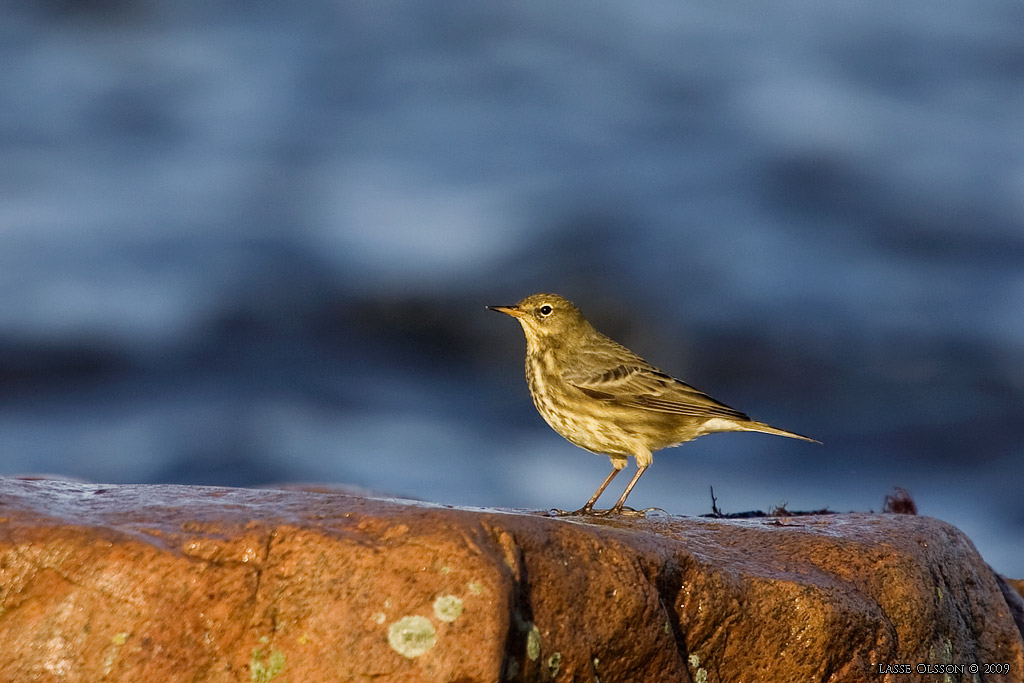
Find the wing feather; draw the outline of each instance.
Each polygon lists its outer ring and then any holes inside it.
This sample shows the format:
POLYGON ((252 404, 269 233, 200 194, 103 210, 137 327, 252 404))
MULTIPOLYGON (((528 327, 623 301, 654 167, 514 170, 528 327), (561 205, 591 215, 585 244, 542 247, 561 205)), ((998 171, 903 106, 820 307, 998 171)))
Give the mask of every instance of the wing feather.
POLYGON ((609 355, 608 359, 590 358, 587 362, 576 364, 576 367, 612 367, 599 373, 565 372, 562 377, 569 384, 592 398, 616 405, 666 413, 711 419, 715 417, 744 421, 750 419, 747 415, 730 407, 689 385, 651 366, 638 357, 634 357, 621 364, 602 364, 600 360, 615 361, 609 355))

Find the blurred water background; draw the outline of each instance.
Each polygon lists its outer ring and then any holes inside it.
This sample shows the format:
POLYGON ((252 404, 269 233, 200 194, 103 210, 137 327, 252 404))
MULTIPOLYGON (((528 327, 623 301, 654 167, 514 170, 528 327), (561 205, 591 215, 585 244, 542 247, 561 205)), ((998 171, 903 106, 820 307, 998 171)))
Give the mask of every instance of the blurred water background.
POLYGON ((539 291, 557 291, 576 301, 597 326, 661 367, 759 419, 820 438, 824 447, 755 434, 713 436, 660 454, 629 502, 689 515, 710 512, 709 485, 725 512, 761 508, 878 510, 894 485, 908 488, 922 511, 965 529, 997 571, 1024 577, 1024 39, 1024 5, 1015 0, 820 3, 811 0, 684 2, 347 1, 182 3, 160 0, 0 2, 0 474, 52 473, 105 482, 165 482, 253 486, 285 482, 337 482, 458 505, 546 508, 580 506, 608 471, 608 461, 575 448, 550 431, 533 409, 522 374, 524 343, 517 323, 483 309, 539 291))

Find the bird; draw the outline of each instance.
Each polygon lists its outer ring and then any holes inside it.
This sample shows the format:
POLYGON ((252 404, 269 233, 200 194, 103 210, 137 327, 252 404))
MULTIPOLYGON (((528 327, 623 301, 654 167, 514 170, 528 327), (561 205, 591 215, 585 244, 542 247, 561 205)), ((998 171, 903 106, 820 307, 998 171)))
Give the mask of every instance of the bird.
POLYGON ((531 295, 513 305, 487 306, 490 310, 513 316, 521 324, 527 343, 525 371, 530 394, 540 415, 558 434, 582 449, 609 456, 613 469, 582 508, 570 514, 640 514, 625 507, 625 501, 653 460, 653 453, 716 432, 759 432, 819 443, 816 439, 759 422, 650 364, 640 356, 596 330, 573 303, 558 294, 540 293, 531 295), (593 510, 598 498, 627 464, 629 456, 634 458, 638 469, 613 507, 607 510, 593 510))

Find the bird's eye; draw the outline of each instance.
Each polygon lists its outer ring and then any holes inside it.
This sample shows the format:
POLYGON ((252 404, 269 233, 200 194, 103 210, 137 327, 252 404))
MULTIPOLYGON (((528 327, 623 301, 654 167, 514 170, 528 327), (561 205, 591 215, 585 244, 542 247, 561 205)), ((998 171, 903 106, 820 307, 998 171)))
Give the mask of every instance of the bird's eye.
POLYGON ((538 310, 539 310, 540 315, 545 317, 551 314, 553 310, 550 305, 545 304, 541 306, 538 310))

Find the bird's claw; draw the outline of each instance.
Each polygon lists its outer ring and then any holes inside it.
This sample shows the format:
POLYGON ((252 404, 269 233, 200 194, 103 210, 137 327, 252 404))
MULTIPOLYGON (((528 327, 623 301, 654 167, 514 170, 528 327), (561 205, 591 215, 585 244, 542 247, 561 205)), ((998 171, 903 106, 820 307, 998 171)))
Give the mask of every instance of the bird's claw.
POLYGON ((625 506, 620 508, 614 507, 608 513, 625 516, 636 517, 641 517, 645 516, 646 512, 645 510, 638 510, 625 506))
POLYGON ((604 509, 595 509, 586 506, 574 511, 569 511, 553 508, 548 511, 549 516, 577 516, 608 517, 618 515, 644 517, 647 511, 642 510, 638 510, 628 507, 604 509))

